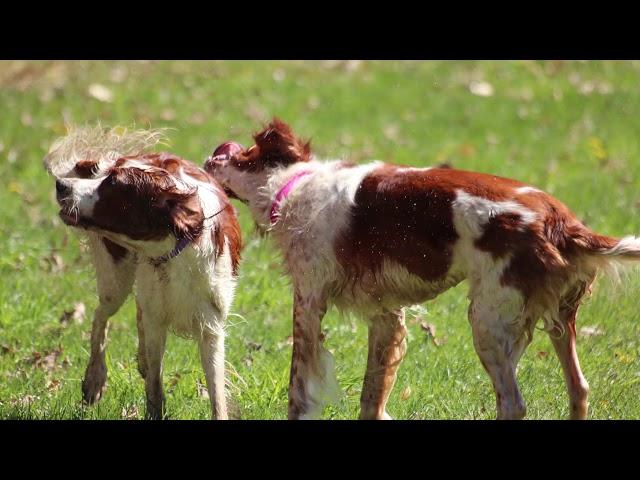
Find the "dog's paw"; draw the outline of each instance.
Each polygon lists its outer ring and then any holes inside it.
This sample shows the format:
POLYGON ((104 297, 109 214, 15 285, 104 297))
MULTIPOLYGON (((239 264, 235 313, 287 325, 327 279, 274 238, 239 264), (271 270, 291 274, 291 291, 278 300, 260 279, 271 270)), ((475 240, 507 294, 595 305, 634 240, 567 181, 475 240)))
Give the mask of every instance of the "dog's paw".
POLYGON ((148 420, 162 420, 168 418, 164 410, 164 400, 153 400, 147 399, 145 418, 148 420))
POLYGON ((95 403, 101 399, 106 389, 107 371, 106 366, 100 362, 90 363, 86 370, 84 379, 82 383, 82 387, 83 401, 90 405, 95 403))

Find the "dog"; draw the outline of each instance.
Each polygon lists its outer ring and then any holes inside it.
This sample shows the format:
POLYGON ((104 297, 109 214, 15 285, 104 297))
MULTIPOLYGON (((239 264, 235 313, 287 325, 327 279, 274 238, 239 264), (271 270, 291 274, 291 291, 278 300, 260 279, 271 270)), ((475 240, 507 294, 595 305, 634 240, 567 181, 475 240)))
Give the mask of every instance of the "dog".
POLYGON ((224 325, 233 298, 241 247, 241 234, 234 210, 219 184, 202 169, 171 153, 149 153, 149 149, 161 140, 161 131, 126 131, 87 127, 74 130, 54 143, 45 159, 46 169, 56 177, 56 198, 60 208, 59 216, 65 224, 85 234, 96 271, 99 303, 94 315, 91 338, 91 354, 82 384, 83 399, 90 405, 99 400, 106 389, 107 370, 105 363, 106 333, 109 318, 117 312, 136 284, 137 327, 139 339, 138 368, 145 381, 147 419, 164 418, 164 398, 162 386, 162 366, 167 330, 195 339, 198 343, 210 399, 213 418, 226 419, 224 325))
POLYGON ((293 281, 294 298, 292 363, 290 376, 288 417, 292 419, 315 418, 337 389, 331 354, 322 346, 321 321, 329 305, 359 313, 368 319, 368 358, 360 404, 360 419, 390 419, 385 407, 407 347, 403 307, 427 301, 466 279, 469 284, 470 305, 468 311, 476 353, 494 386, 498 419, 522 419, 527 411, 516 380, 516 365, 532 337, 535 324, 542 318, 563 369, 569 398, 571 419, 587 418, 589 390, 576 354, 576 316, 581 300, 589 292, 597 272, 640 261, 640 238, 629 236, 620 240, 596 234, 583 225, 564 204, 539 189, 511 179, 450 168, 417 168, 376 162, 357 165, 342 161, 319 162, 311 154, 310 143, 298 139, 286 123, 276 119, 254 137, 255 144, 247 149, 232 141, 221 145, 205 163, 205 169, 218 179, 229 195, 245 201, 260 229, 270 232, 280 250, 293 281))

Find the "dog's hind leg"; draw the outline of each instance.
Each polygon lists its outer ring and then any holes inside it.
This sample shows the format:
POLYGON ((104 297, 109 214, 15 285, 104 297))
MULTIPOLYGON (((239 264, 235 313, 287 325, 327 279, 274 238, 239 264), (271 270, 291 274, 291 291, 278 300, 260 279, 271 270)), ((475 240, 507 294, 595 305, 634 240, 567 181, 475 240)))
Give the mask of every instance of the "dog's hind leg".
POLYGON ((386 405, 388 398, 396 379, 396 372, 406 352, 406 330, 403 310, 384 313, 374 317, 370 321, 368 335, 369 346, 366 373, 360 402, 361 406, 360 419, 391 419, 386 410, 386 405))
POLYGON ((483 366, 491 378, 496 395, 497 419, 523 419, 526 413, 526 407, 517 384, 516 375, 516 367, 521 356, 531 339, 531 332, 526 329, 532 323, 527 323, 522 316, 522 299, 519 293, 511 289, 506 288, 494 291, 494 296, 473 297, 469 309, 469 319, 472 327, 474 346, 483 366))
POLYGON ((94 234, 89 234, 89 245, 93 254, 93 260, 96 271, 99 304, 94 313, 91 337, 91 353, 82 384, 83 400, 89 404, 93 404, 100 399, 106 388, 107 370, 105 360, 106 337, 109 318, 117 312, 131 292, 135 276, 135 255, 127 250, 114 244, 103 238, 94 234))
POLYGON ((549 335, 563 370, 570 403, 570 419, 586 419, 588 411, 588 402, 589 386, 581 370, 576 349, 576 318, 581 299, 588 289, 589 284, 585 283, 574 291, 573 294, 562 299, 559 311, 559 316, 564 328, 563 333, 557 327, 550 331, 549 335))
POLYGON ((224 420, 228 419, 225 392, 225 334, 222 328, 214 330, 209 328, 205 328, 200 335, 199 342, 199 346, 202 365, 205 373, 208 391, 211 403, 212 413, 212 419, 224 420))
POLYGON ((155 420, 164 418, 164 397, 162 381, 163 361, 165 349, 167 333, 167 324, 164 319, 146 305, 141 305, 141 318, 145 334, 144 344, 146 364, 145 386, 146 398, 146 418, 155 420))

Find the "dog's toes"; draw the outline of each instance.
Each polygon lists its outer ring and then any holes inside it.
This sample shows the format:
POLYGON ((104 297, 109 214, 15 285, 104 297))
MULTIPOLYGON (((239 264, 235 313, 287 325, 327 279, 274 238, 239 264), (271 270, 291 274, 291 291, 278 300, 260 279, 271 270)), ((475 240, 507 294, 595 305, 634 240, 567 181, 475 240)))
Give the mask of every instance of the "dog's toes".
POLYGON ((166 418, 163 411, 164 410, 162 405, 153 404, 147 401, 147 406, 145 416, 146 420, 161 420, 166 418))
POLYGON ((105 366, 99 366, 97 367, 92 367, 88 368, 82 383, 82 389, 83 401, 88 404, 91 405, 95 403, 101 399, 106 389, 107 372, 105 366))
POLYGON ((106 384, 99 387, 93 386, 84 382, 83 381, 82 387, 83 401, 87 404, 92 405, 97 402, 101 399, 106 389, 106 384))

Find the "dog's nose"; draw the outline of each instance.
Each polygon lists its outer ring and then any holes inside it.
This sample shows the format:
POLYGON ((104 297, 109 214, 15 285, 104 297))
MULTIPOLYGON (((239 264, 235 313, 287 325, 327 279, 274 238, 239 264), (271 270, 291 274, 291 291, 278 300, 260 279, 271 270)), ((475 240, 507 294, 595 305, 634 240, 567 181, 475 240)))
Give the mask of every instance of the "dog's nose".
POLYGON ((56 192, 58 196, 62 196, 67 194, 70 192, 70 188, 59 180, 56 180, 56 192))

